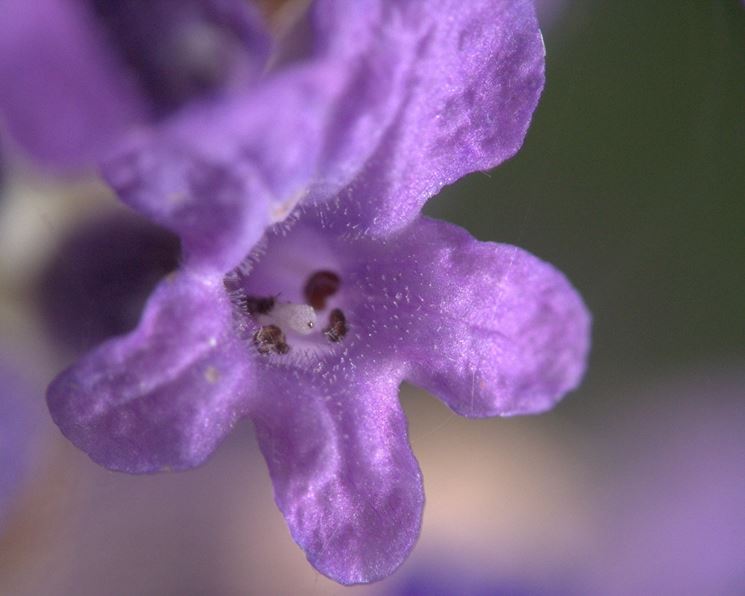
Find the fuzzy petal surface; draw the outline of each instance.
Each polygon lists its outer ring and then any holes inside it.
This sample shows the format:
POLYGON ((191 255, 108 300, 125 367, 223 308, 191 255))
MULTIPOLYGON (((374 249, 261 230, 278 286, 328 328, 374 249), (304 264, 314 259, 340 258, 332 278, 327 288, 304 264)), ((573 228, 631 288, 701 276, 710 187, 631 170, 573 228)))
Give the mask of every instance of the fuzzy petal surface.
POLYGON ((243 354, 244 344, 234 336, 231 324, 232 312, 220 280, 201 279, 186 272, 163 281, 151 297, 137 329, 128 335, 107 341, 57 377, 48 390, 47 400, 53 419, 67 437, 95 461, 111 469, 134 473, 189 468, 203 462, 244 411, 246 395, 252 390, 252 378, 243 354))
POLYGON ((381 256, 376 266, 388 269, 385 293, 390 303, 394 304, 400 321, 390 326, 388 343, 400 346, 400 355, 411 364, 407 379, 437 395, 459 414, 472 417, 503 416, 541 412, 551 407, 565 394, 577 386, 584 372, 590 341, 590 316, 581 298, 561 272, 520 248, 508 245, 477 241, 460 227, 422 217, 402 232, 400 243, 392 244, 387 256, 381 256))
POLYGON ((368 232, 383 234, 400 227, 415 218, 423 204, 444 186, 473 171, 490 169, 512 156, 521 147, 543 87, 545 50, 532 3, 528 0, 440 0, 432 2, 398 2, 391 0, 386 3, 391 22, 406 32, 406 43, 399 44, 411 49, 415 56, 401 90, 398 110, 371 158, 355 180, 342 194, 346 202, 355 205, 357 221, 350 223, 368 232))
POLYGON ((311 7, 308 17, 312 37, 305 57, 271 72, 245 95, 200 113, 190 112, 156 134, 143 134, 106 163, 104 173, 126 203, 185 237, 187 252, 224 270, 236 266, 257 239, 243 225, 226 223, 251 221, 262 225, 283 219, 300 200, 320 202, 336 199, 346 204, 350 227, 383 233, 407 223, 439 188, 470 172, 490 168, 514 154, 521 145, 543 86, 544 50, 531 2, 520 0, 476 1, 465 4, 444 0, 437 3, 366 0, 360 3, 320 0, 311 7), (213 215, 199 207, 212 191, 199 181, 217 177, 221 179, 217 213, 213 215), (256 208, 250 217, 242 211, 256 208))
POLYGON ((402 51, 399 29, 388 31, 381 2, 368 1, 364 10, 356 4, 327 0, 313 6, 308 16, 313 37, 306 55, 295 62, 278 66, 244 93, 215 105, 206 105, 177 117, 156 132, 145 131, 121 148, 104 166, 104 174, 126 204, 183 236, 188 258, 226 271, 237 265, 258 239, 257 231, 286 217, 301 199, 329 200, 354 177, 375 148, 399 103, 406 67, 415 57, 410 50, 402 51))
POLYGON ((384 370, 375 370, 369 365, 355 369, 328 370, 323 375, 278 370, 273 374, 264 376, 262 386, 265 402, 253 416, 261 448, 266 458, 274 485, 276 503, 285 516, 294 539, 305 551, 310 563, 328 577, 345 584, 363 583, 378 580, 390 574, 402 563, 418 537, 424 500, 421 473, 408 443, 406 419, 397 397, 399 379, 384 370))
POLYGON ((269 222, 268 202, 262 172, 256 170, 244 171, 238 166, 232 168, 228 162, 219 162, 187 145, 179 147, 175 143, 174 154, 180 153, 184 159, 174 159, 166 163, 146 150, 132 152, 119 161, 115 172, 109 171, 109 181, 117 190, 124 202, 153 221, 177 234, 181 239, 184 260, 190 268, 211 272, 226 272, 242 259, 261 236, 269 222))

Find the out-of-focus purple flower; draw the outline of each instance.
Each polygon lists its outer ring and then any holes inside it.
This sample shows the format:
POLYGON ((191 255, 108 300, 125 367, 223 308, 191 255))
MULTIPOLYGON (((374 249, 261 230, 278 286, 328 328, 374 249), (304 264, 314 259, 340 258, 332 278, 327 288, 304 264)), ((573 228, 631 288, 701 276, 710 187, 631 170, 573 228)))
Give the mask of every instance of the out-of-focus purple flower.
POLYGON ((577 594, 576 590, 570 588, 561 580, 550 583, 542 582, 536 579, 500 577, 491 570, 482 568, 474 569, 453 561, 453 552, 448 558, 438 559, 431 559, 424 564, 409 568, 407 573, 401 573, 402 577, 395 578, 378 592, 378 596, 566 596, 577 594))
POLYGON ((380 596, 449 596, 456 594, 463 596, 540 596, 544 594, 548 596, 558 596, 558 593, 545 592, 537 591, 534 586, 526 586, 506 581, 502 582, 486 580, 479 578, 467 576, 461 576, 451 570, 446 573, 442 573, 442 568, 435 570, 422 570, 420 575, 408 577, 404 582, 392 589, 381 591, 380 596))
POLYGON ((43 313, 52 335, 58 341, 78 353, 94 346, 107 338, 130 331, 135 327, 148 296, 163 277, 177 268, 180 254, 178 237, 142 219, 125 212, 96 217, 77 227, 57 250, 54 257, 42 274, 38 292, 43 313))
POLYGON ((745 517, 742 510, 745 499, 745 372, 741 365, 734 367, 714 367, 701 369, 648 389, 633 400, 640 405, 616 419, 614 431, 602 437, 612 447, 602 467, 603 492, 600 496, 605 510, 594 560, 588 562, 588 574, 598 583, 588 586, 587 593, 620 594, 741 594, 745 588, 745 517))
POLYGON ((32 156, 50 167, 79 167, 98 160, 134 127, 148 126, 174 114, 190 103, 208 102, 239 89, 244 92, 260 77, 270 52, 270 39, 257 11, 243 0, 155 0, 151 2, 94 0, 41 0, 29 3, 22 0, 8 0, 0 4, 0 76, 5 83, 0 88, 0 113, 14 139, 32 156))
POLYGON ((589 342, 589 316, 579 296, 559 271, 516 247, 479 242, 457 227, 420 216, 421 205, 442 186, 473 170, 493 167, 520 147, 543 84, 543 45, 530 1, 458 3, 390 2, 316 2, 309 16, 316 62, 297 65, 254 90, 250 102, 203 114, 210 126, 201 126, 197 117, 175 119, 155 137, 147 134, 134 141, 107 167, 124 201, 180 235, 184 249, 182 269, 162 282, 152 296, 136 331, 105 343, 55 379, 47 396, 53 418, 70 439, 103 466, 134 473, 194 467, 205 459, 241 416, 252 418, 274 482, 275 496, 295 538, 317 570, 343 583, 369 582, 389 575, 407 555, 418 536, 423 500, 420 471, 408 444, 405 417, 398 401, 398 385, 405 379, 429 390, 466 416, 510 415, 544 411, 580 382, 589 342), (265 229, 293 209, 291 218, 265 229), (329 110, 329 89, 337 100, 329 110))
POLYGON ((12 505, 13 499, 22 483, 30 461, 31 449, 35 432, 32 401, 33 395, 27 382, 5 355, 0 354, 0 531, 4 523, 6 515, 12 505))

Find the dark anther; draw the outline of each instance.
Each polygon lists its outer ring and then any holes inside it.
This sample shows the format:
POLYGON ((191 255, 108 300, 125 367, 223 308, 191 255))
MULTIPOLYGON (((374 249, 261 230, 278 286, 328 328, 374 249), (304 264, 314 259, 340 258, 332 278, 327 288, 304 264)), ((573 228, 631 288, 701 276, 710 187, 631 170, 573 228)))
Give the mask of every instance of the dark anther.
POLYGON ((247 313, 252 315, 263 314, 267 314, 274 308, 275 302, 275 297, 268 297, 241 296, 238 300, 239 306, 247 313))
POLYGON ((340 341, 347 334, 347 327, 346 318, 340 309, 336 308, 331 311, 329 318, 329 323, 328 327, 324 329, 323 333, 330 341, 335 343, 340 341))
POLYGON ((281 329, 276 325, 267 325, 260 328, 255 334, 253 339, 259 353, 262 354, 268 354, 273 352, 279 354, 285 354, 289 352, 289 346, 286 342, 285 336, 281 329))
POLYGON ((325 308, 326 304, 326 299, 337 292, 340 286, 341 281, 339 276, 334 272, 322 270, 314 273, 310 276, 304 287, 304 295, 306 302, 316 310, 321 310, 325 308))

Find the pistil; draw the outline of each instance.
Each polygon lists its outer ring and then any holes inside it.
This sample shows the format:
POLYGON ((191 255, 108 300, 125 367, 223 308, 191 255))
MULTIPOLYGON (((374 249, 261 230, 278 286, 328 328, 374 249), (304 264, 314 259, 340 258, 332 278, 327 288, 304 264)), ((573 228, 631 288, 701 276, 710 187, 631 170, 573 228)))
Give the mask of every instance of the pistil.
POLYGON ((307 335, 311 333, 315 327, 316 321, 316 314, 314 309, 310 306, 306 304, 280 303, 275 301, 273 308, 264 313, 257 313, 256 318, 258 323, 264 326, 269 325, 275 325, 284 330, 291 330, 301 335, 307 335))

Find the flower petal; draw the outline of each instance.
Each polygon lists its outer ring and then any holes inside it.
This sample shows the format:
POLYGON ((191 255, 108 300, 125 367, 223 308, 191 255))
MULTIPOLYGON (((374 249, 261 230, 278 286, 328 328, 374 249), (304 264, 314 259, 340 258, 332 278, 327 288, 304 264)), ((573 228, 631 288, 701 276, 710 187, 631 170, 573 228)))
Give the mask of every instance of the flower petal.
POLYGON ((138 328, 131 334, 106 342, 58 376, 48 390, 47 400, 53 419, 68 438, 98 463, 112 469, 134 473, 153 472, 168 468, 179 469, 194 467, 207 457, 245 409, 245 399, 251 388, 248 368, 242 352, 245 347, 232 332, 231 308, 220 280, 205 280, 186 273, 164 280, 150 299, 138 328))
POLYGON ((146 131, 129 142, 104 165, 104 174, 125 203, 182 236, 189 257, 225 271, 239 264, 257 240, 256 230, 284 219, 301 199, 325 200, 334 197, 354 176, 373 151, 397 108, 405 65, 413 59, 410 51, 401 57, 393 35, 385 32, 375 1, 366 10, 356 10, 335 1, 319 1, 310 17, 314 38, 309 54, 299 62, 281 65, 268 73, 262 82, 218 105, 205 105, 182 114, 154 133, 146 131))
POLYGON ((399 380, 392 375, 359 368, 355 371, 291 375, 280 369, 273 375, 268 375, 262 390, 266 399, 254 416, 258 437, 272 476, 277 504, 285 516, 294 539, 305 550, 308 560, 321 572, 340 583, 349 584, 375 581, 392 573, 406 557, 418 537, 424 496, 420 471, 408 445, 406 421, 397 397, 399 380))
POLYGON ((408 379, 438 396, 459 414, 476 417, 533 413, 548 409, 566 393, 577 386, 583 374, 590 341, 590 316, 581 298, 562 274, 551 266, 517 247, 476 241, 465 230, 450 224, 423 218, 405 230, 402 243, 392 248, 387 269, 402 272, 398 280, 389 274, 389 282, 384 289, 390 302, 396 304, 401 321, 396 327, 407 330, 402 351, 411 364, 408 379))
POLYGON ((152 135, 145 133, 129 143, 104 166, 105 175, 127 204, 181 235, 189 257, 224 271, 236 266, 257 240, 257 229, 285 218, 300 200, 320 203, 339 196, 345 203, 348 227, 383 232, 408 222, 439 188, 471 171, 493 167, 519 149, 543 85, 543 46, 531 3, 523 0, 477 1, 456 5, 455 0, 443 0, 435 11, 426 3, 395 3, 390 0, 367 0, 363 9, 338 0, 318 0, 308 17, 314 38, 305 59, 270 71, 265 80, 230 101, 189 111, 152 135))
POLYGON ((95 26, 85 13, 82 3, 57 0, 6 0, 0 4, 0 80, 5 81, 0 88, 0 114, 12 136, 33 157, 52 167, 81 167, 95 158, 132 125, 144 117, 144 108, 136 91, 120 74, 118 66, 95 31, 95 26))
POLYGON ((242 260, 261 236, 270 220, 267 205, 267 194, 261 172, 216 160, 187 144, 180 145, 174 137, 171 152, 165 155, 144 147, 140 150, 134 149, 116 162, 116 166, 107 171, 108 180, 117 191, 124 202, 156 223, 166 227, 181 237, 184 260, 189 268, 212 272, 227 272, 242 260))
POLYGON ((400 47, 412 48, 416 56, 408 75, 395 120, 387 129, 375 153, 359 176, 342 194, 343 199, 356 207, 358 220, 349 225, 363 227, 366 232, 384 234, 411 221, 426 201, 444 186, 473 171, 490 169, 516 153, 522 143, 543 87, 544 77, 544 47, 532 4, 529 0, 449 0, 402 3, 389 0, 390 22, 402 22, 400 47))
POLYGON ((133 127, 147 125, 189 102, 211 97, 236 87, 243 88, 261 73, 270 49, 270 39, 256 10, 241 0, 193 0, 177 3, 161 0, 146 3, 130 2, 71 2, 64 0, 41 0, 31 3, 20 0, 9 0, 0 4, 0 76, 9 83, 0 88, 0 111, 12 135, 23 148, 46 165, 61 168, 89 166, 105 156, 133 127))

